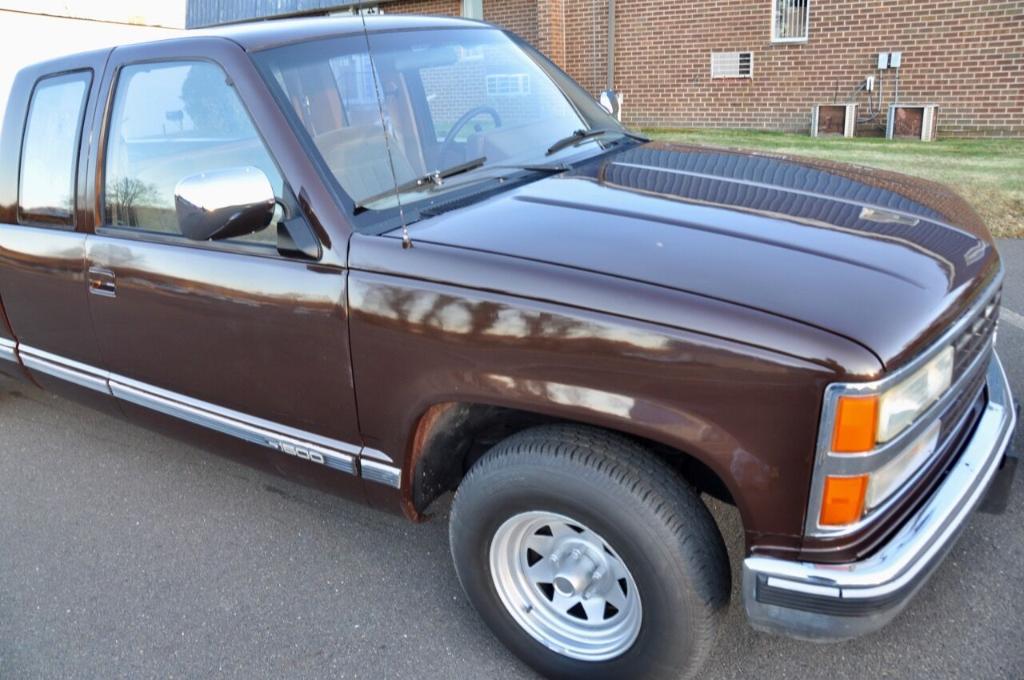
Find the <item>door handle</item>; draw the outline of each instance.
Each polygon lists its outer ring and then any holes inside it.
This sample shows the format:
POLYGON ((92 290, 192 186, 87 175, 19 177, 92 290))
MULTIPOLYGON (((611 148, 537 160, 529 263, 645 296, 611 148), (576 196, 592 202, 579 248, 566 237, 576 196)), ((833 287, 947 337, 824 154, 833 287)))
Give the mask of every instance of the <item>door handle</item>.
POLYGON ((116 297, 116 278, 113 272, 109 270, 97 267, 91 267, 88 271, 88 281, 90 293, 97 295, 108 297, 116 297))

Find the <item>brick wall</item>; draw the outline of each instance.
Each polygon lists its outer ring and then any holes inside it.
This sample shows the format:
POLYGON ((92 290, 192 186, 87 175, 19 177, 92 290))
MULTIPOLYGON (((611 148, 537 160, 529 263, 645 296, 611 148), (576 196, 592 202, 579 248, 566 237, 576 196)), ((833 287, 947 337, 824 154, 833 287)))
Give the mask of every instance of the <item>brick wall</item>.
POLYGON ((598 93, 606 89, 607 77, 607 25, 608 19, 607 0, 566 0, 564 21, 566 49, 565 62, 560 65, 591 93, 598 93))
MULTIPOLYGON (((629 124, 647 127, 731 127, 806 131, 812 104, 843 100, 864 76, 874 74, 878 51, 903 51, 903 67, 900 71, 900 101, 907 103, 938 103, 940 135, 1024 136, 1024 1, 1012 0, 811 0, 810 39, 802 44, 771 43, 771 0, 616 0, 616 87, 625 95, 624 114, 629 124), (709 54, 713 51, 753 51, 755 76, 750 79, 711 79, 709 54)), ((607 0, 484 0, 484 19, 518 33, 552 57, 594 94, 606 86, 607 0)), ((459 0, 401 0, 388 4, 386 11, 459 14, 459 0)), ((894 83, 891 70, 883 76, 883 113, 894 83)))
POLYGON ((566 33, 564 21, 565 0, 537 0, 537 37, 535 45, 557 64, 564 64, 566 56, 566 46, 565 41, 566 33))
MULTIPOLYGON (((900 70, 900 101, 939 104, 939 130, 946 135, 1024 135, 1024 2, 1013 0, 812 0, 810 38, 806 44, 772 44, 770 40, 771 0, 690 0, 684 3, 661 0, 617 0, 616 85, 625 95, 624 111, 630 123, 646 126, 705 126, 807 130, 811 105, 831 101, 837 90, 841 101, 864 76, 875 73, 877 51, 902 50, 904 67, 900 70), (710 51, 754 51, 753 79, 710 79, 710 51)), ((591 13, 606 11, 606 0, 567 0, 567 68, 593 91, 600 89, 593 77, 594 41, 586 20, 591 13)), ((892 91, 891 70, 885 77, 886 95, 892 91)))
POLYGON ((533 44, 537 45, 538 29, 538 0, 484 0, 484 20, 507 29, 521 36, 533 44))
POLYGON ((461 0, 397 0, 394 2, 385 4, 383 8, 385 12, 389 13, 446 15, 457 16, 461 14, 461 0))

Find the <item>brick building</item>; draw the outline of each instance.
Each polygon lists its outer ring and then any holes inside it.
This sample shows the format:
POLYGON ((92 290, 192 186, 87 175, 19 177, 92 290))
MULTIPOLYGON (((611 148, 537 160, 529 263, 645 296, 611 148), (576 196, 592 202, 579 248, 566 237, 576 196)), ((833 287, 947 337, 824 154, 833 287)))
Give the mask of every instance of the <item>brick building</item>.
MULTIPOLYGON (((900 103, 939 104, 939 133, 946 136, 1024 136, 1024 3, 1020 0, 382 0, 362 5, 372 11, 473 16, 506 27, 534 43, 593 93, 605 89, 610 75, 616 89, 624 95, 624 121, 640 127, 727 127, 807 131, 812 104, 860 101, 862 118, 868 118, 868 93, 855 90, 870 75, 877 79, 870 105, 881 111, 877 120, 860 125, 867 132, 881 124, 898 85, 900 103), (900 69, 878 70, 880 51, 901 53, 900 69), (609 50, 609 25, 614 39, 609 50)), ((346 10, 352 3, 309 0, 188 0, 188 27, 285 14, 318 14, 346 10)))

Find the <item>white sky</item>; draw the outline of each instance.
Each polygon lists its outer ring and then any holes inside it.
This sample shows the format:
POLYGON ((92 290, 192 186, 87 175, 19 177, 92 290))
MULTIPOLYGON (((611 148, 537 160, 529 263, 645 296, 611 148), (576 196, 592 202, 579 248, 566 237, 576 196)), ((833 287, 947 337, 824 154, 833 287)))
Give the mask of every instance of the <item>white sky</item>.
POLYGON ((13 10, 41 14, 92 19, 101 21, 151 25, 175 28, 184 28, 186 15, 186 0, 0 0, 0 10, 13 10))
MULTIPOLYGON (((11 85, 18 70, 27 65, 66 54, 117 45, 158 39, 178 34, 179 30, 94 21, 70 19, 0 10, 0 31, 5 37, 0 43, 0 122, 3 118, 11 85)), ((47 5, 74 4, 34 0, 34 4, 41 6, 47 5)), ((0 7, 28 3, 6 1, 0 3, 0 7)), ((109 3, 96 2, 89 5, 101 6, 109 3)), ((130 4, 117 1, 109 5, 130 4)), ((138 5, 156 4, 139 1, 138 5)))

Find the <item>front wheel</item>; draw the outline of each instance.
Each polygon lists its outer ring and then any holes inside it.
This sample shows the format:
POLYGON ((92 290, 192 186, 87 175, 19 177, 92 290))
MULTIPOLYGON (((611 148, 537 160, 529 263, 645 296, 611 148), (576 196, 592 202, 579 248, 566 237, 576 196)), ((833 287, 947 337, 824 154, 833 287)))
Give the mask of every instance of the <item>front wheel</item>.
POLYGON ((729 566, 724 544, 708 511, 693 490, 672 469, 627 438, 590 428, 559 425, 529 429, 498 444, 473 466, 457 491, 450 518, 451 548, 458 576, 470 600, 497 636, 521 658, 546 676, 602 678, 643 677, 681 678, 694 674, 711 650, 718 622, 729 599, 729 566))

